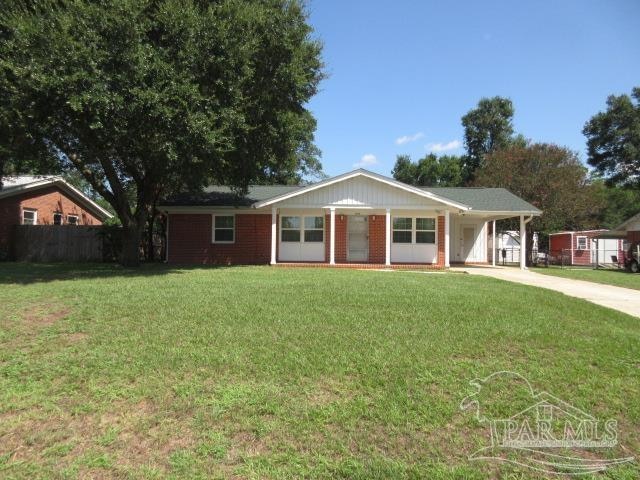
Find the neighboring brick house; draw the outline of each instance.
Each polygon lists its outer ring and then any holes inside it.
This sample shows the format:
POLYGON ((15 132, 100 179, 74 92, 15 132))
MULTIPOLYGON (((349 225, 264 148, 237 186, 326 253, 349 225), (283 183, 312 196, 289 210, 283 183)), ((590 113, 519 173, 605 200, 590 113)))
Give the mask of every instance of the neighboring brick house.
POLYGON ((0 191, 0 253, 9 251, 12 232, 14 225, 100 225, 112 215, 59 176, 10 176, 3 178, 3 185, 0 191))
POLYGON ((411 186, 387 177, 360 169, 307 186, 250 186, 246 196, 237 195, 228 187, 212 186, 200 193, 179 195, 163 200, 158 207, 167 217, 167 262, 175 264, 254 264, 305 263, 339 265, 425 265, 441 268, 454 263, 487 263, 487 223, 501 219, 520 216, 521 230, 532 216, 541 215, 540 210, 502 188, 432 188, 411 186))

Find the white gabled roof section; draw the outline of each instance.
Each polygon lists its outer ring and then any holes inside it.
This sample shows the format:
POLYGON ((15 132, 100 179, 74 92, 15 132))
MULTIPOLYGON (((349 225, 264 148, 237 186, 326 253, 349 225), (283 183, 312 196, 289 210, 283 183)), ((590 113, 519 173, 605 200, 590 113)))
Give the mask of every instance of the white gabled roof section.
POLYGON ((358 177, 365 177, 379 182, 414 194, 420 197, 429 199, 455 208, 461 210, 470 210, 469 206, 462 204, 421 189, 408 185, 385 176, 374 173, 364 169, 358 169, 316 183, 263 201, 257 202, 253 205, 256 209, 279 203, 292 198, 347 180, 358 177))
POLYGON ((111 218, 114 216, 92 200, 79 190, 59 176, 19 176, 17 177, 8 177, 3 180, 4 185, 0 192, 0 198, 4 198, 39 189, 49 186, 57 186, 66 191, 88 206, 97 213, 107 219, 111 218))

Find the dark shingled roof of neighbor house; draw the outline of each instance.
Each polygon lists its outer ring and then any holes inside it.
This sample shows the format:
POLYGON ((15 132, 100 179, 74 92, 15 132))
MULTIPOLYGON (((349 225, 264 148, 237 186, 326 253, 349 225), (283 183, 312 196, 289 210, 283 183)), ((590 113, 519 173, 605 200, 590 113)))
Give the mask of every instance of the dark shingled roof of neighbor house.
MULTIPOLYGON (((300 189, 305 186, 269 185, 250 185, 246 196, 238 196, 230 187, 222 186, 209 186, 201 192, 179 194, 168 198, 161 202, 161 206, 222 206, 247 207, 257 202, 262 201, 300 189)), ((461 204, 471 207, 472 210, 501 212, 506 211, 533 212, 540 211, 532 205, 503 188, 465 187, 456 188, 452 187, 420 187, 421 189, 461 204)))
POLYGON ((272 185, 267 186, 261 185, 249 185, 247 195, 241 197, 229 187, 225 186, 210 186, 205 188, 202 192, 188 193, 183 193, 172 196, 159 203, 163 206, 250 206, 254 203, 265 200, 294 191, 304 187, 302 186, 272 185))

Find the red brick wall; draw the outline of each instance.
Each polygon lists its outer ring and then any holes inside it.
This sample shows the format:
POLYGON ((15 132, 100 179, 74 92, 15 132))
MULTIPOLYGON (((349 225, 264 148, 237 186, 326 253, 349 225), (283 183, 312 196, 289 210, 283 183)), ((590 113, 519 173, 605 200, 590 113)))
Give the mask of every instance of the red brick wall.
POLYGON ((384 214, 382 215, 369 215, 369 262, 374 263, 384 264, 386 260, 385 243, 386 245, 386 219, 384 214))
POLYGON ((630 242, 640 242, 640 231, 628 231, 627 234, 627 240, 630 242))
POLYGON ((445 262, 445 216, 438 216, 437 221, 437 265, 444 268, 445 262))
POLYGON ((336 214, 335 219, 336 228, 335 243, 335 259, 336 263, 347 263, 347 216, 342 214, 336 214))
POLYGON ((271 214, 235 214, 235 242, 231 244, 218 244, 212 243, 212 214, 169 214, 169 222, 168 259, 169 263, 194 264, 266 264, 270 263, 271 241, 271 214))
POLYGON ((67 215, 77 215, 79 224, 84 225, 102 225, 101 221, 86 210, 58 187, 54 186, 22 194, 0 199, 0 252, 8 247, 13 226, 21 224, 22 209, 37 209, 37 224, 42 225, 53 224, 53 214, 58 212, 63 214, 65 225, 67 221, 67 215))

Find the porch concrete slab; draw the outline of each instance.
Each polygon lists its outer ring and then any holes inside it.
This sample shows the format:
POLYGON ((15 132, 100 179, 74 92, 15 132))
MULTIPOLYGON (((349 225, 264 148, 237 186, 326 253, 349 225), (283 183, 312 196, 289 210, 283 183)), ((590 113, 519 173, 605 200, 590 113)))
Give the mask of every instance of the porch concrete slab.
POLYGON ((454 267, 449 271, 460 272, 466 272, 473 275, 481 275, 512 282, 544 288, 556 291, 566 295, 578 298, 640 318, 640 290, 631 289, 579 280, 570 279, 536 273, 529 270, 522 270, 512 267, 454 267))

